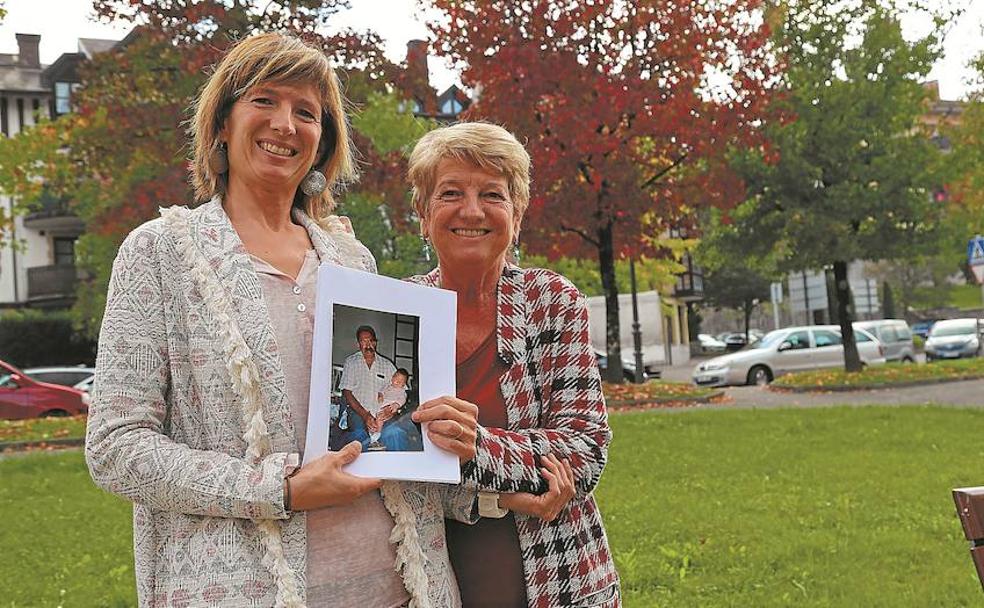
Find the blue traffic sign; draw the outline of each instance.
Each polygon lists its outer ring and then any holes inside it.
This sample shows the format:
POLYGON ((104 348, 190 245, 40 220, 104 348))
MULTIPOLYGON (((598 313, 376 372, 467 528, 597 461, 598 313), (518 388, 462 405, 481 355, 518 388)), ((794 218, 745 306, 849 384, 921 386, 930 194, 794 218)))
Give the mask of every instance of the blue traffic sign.
POLYGON ((968 263, 971 267, 976 266, 984 265, 984 237, 978 235, 969 241, 968 246, 968 263))

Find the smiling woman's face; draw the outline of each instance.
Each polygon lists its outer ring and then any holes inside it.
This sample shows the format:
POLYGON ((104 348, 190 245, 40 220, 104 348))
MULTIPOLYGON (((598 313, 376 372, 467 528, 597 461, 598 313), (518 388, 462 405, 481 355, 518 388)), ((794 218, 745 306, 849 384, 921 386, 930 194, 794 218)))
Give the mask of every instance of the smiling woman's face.
POLYGON ((237 181, 248 190, 284 190, 285 195, 292 196, 299 183, 317 160, 322 130, 322 111, 318 90, 310 85, 276 84, 266 83, 252 88, 236 101, 219 136, 228 146, 230 190, 237 181))
POLYGON ((445 158, 438 164, 434 190, 426 208, 426 216, 422 223, 423 235, 431 240, 442 265, 460 270, 469 269, 479 272, 503 263, 509 247, 518 231, 519 220, 515 216, 506 177, 498 173, 490 172, 466 162, 445 158))

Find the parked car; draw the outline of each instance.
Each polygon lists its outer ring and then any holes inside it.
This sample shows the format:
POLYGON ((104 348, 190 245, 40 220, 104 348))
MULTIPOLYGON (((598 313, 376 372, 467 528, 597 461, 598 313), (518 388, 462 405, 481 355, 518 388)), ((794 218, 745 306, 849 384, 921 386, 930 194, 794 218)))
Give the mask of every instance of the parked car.
POLYGON ((700 351, 703 353, 718 353, 726 351, 726 344, 714 337, 708 334, 698 334, 698 339, 700 351))
MULTIPOLYGON (((625 380, 634 381, 635 375, 635 364, 633 360, 622 357, 623 376, 625 380)), ((657 365, 648 364, 644 365, 643 380, 661 378, 661 371, 657 365)), ((607 355, 601 352, 595 351, 596 358, 599 370, 603 379, 607 368, 607 355)))
POLYGON ((761 333, 756 330, 749 330, 748 340, 746 342, 746 337, 744 332, 725 332, 717 336, 717 339, 725 344, 726 351, 730 352, 739 350, 745 347, 749 343, 753 343, 761 338, 761 333))
POLYGON ((943 320, 936 323, 931 330, 924 346, 927 362, 939 359, 948 359, 970 357, 975 357, 981 354, 981 341, 984 337, 984 324, 973 318, 962 318, 960 319, 943 320))
POLYGON ((85 392, 89 392, 95 373, 95 368, 81 366, 45 367, 36 367, 23 370, 26 375, 36 380, 46 383, 72 387, 85 392))
POLYGON ((918 321, 912 325, 912 334, 919 336, 924 340, 928 339, 928 335, 934 325, 939 320, 935 319, 928 320, 922 320, 918 321))
POLYGON ((19 419, 49 416, 58 416, 75 415, 88 412, 88 395, 76 389, 34 380, 18 369, 0 360, 0 419, 19 419))
POLYGON ((885 357, 887 361, 897 361, 912 363, 916 361, 915 350, 912 337, 913 333, 904 320, 887 319, 858 322, 853 326, 862 328, 876 337, 883 346, 885 351, 885 357))
MULTIPOLYGON (((791 327, 773 331, 741 351, 713 358, 699 364, 693 372, 693 383, 703 386, 720 386, 750 384, 767 384, 778 376, 789 372, 843 366, 843 345, 839 327, 831 325, 791 327)), ((885 363, 883 346, 865 329, 855 328, 855 337, 862 363, 866 365, 875 365, 885 363)))

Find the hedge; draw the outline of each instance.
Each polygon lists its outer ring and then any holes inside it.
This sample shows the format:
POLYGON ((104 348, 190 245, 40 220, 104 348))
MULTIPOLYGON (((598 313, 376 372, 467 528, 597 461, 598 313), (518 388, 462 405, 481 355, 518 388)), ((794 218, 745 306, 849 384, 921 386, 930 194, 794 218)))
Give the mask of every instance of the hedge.
POLYGON ((54 365, 94 365, 96 346, 94 342, 85 338, 73 329, 71 317, 67 311, 43 311, 31 309, 6 310, 0 316, 0 359, 19 368, 54 365))

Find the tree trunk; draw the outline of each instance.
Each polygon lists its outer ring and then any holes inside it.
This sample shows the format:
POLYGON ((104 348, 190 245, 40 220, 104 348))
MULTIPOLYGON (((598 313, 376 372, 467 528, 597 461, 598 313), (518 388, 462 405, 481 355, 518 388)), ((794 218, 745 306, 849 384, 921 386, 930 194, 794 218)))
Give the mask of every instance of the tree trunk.
POLYGON ((598 230, 599 262, 602 285, 605 297, 606 311, 606 344, 607 366, 604 381, 618 384, 624 381, 621 354, 618 291, 616 282, 613 237, 613 225, 610 220, 598 230))
POLYGON ((843 341, 845 370, 849 372, 859 372, 862 368, 853 329, 853 318, 851 302, 851 294, 847 274, 847 261, 836 261, 834 265, 834 278, 838 317, 843 341))

